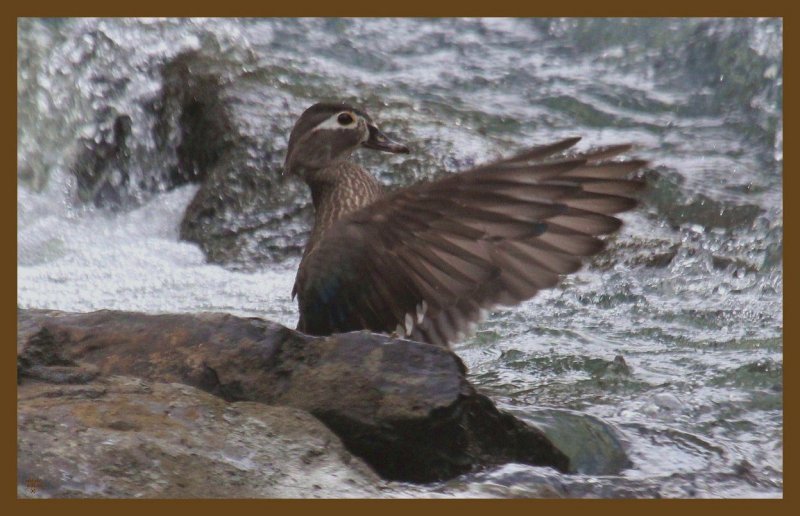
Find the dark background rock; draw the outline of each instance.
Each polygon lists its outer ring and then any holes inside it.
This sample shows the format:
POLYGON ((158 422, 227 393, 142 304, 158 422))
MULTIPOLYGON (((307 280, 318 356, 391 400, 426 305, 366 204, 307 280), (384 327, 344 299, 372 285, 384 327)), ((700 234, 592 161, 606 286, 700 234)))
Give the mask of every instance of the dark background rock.
POLYGON ((134 376, 150 381, 183 383, 209 392, 230 401, 255 401, 304 409, 318 418, 336 433, 351 452, 367 461, 383 478, 423 482, 445 479, 483 466, 513 462, 554 467, 561 471, 570 471, 569 459, 540 431, 495 408, 488 398, 477 393, 464 376, 464 365, 452 352, 429 345, 361 332, 316 339, 267 321, 234 317, 226 314, 162 315, 107 311, 84 314, 68 314, 24 309, 19 312, 18 375, 21 381, 33 380, 63 383, 97 374, 134 376), (72 377, 64 372, 65 366, 77 368, 72 377))
POLYGON ((191 182, 200 182, 205 179, 208 171, 234 144, 234 126, 222 94, 226 82, 221 72, 198 51, 182 53, 161 67, 162 90, 158 99, 151 108, 156 116, 155 141, 162 151, 168 146, 174 145, 178 161, 170 167, 166 184, 170 187, 191 182))
POLYGON ((273 141, 272 135, 284 133, 289 109, 279 98, 271 99, 264 92, 263 77, 243 71, 227 60, 211 58, 204 52, 186 52, 162 66, 163 90, 151 109, 155 114, 154 138, 162 153, 175 152, 176 161, 163 181, 169 188, 189 182, 200 183, 199 190, 187 208, 180 226, 180 238, 198 244, 210 262, 252 267, 300 253, 307 231, 310 212, 303 184, 281 176, 283 140, 273 141))
POLYGON ((291 227, 281 232, 287 218, 302 211, 305 203, 289 207, 300 185, 280 180, 279 159, 267 132, 254 131, 241 115, 254 109, 266 119, 268 114, 260 96, 248 90, 259 86, 245 74, 233 73, 226 79, 226 68, 217 62, 210 62, 200 53, 190 51, 165 64, 163 68, 164 90, 154 109, 157 113, 156 140, 162 146, 176 145, 177 162, 170 175, 169 184, 180 184, 187 181, 200 182, 201 186, 186 210, 180 226, 180 238, 198 244, 212 263, 246 262, 250 265, 267 259, 271 260, 300 252, 299 243, 292 240, 291 227), (170 131, 179 133, 177 141, 170 138, 170 131))
MULTIPOLYGON (((180 54, 163 64, 150 63, 153 74, 161 76, 161 88, 156 97, 142 104, 151 125, 143 130, 149 132, 156 149, 147 149, 157 159, 152 161, 143 160, 136 147, 145 144, 146 140, 132 141, 132 118, 129 113, 120 113, 111 103, 96 114, 93 128, 89 131, 89 135, 78 139, 78 151, 75 155, 71 169, 77 180, 77 194, 80 201, 115 210, 136 206, 157 192, 166 191, 185 184, 203 182, 207 172, 231 145, 233 125, 220 93, 224 82, 222 60, 206 59, 200 51, 190 51, 180 54)), ((113 92, 124 90, 125 84, 108 87, 113 92)), ((110 82, 105 76, 95 77, 95 82, 110 82)))
POLYGON ((79 143, 80 150, 74 163, 72 171, 76 178, 78 198, 83 202, 90 202, 96 206, 115 209, 130 203, 130 158, 129 139, 131 135, 131 119, 127 114, 115 115, 111 127, 104 127, 101 121, 98 128, 99 138, 80 138, 79 143))
MULTIPOLYGON (((245 263, 250 266, 299 253, 306 226, 293 220, 310 216, 300 191, 304 186, 294 181, 285 181, 280 174, 280 153, 275 149, 284 143, 272 141, 271 135, 279 131, 270 120, 270 104, 257 89, 264 87, 253 75, 230 69, 228 62, 210 59, 200 52, 187 52, 162 66, 163 92, 152 108, 156 114, 155 141, 168 153, 173 146, 177 160, 166 179, 166 184, 174 186, 191 182, 200 183, 200 188, 186 210, 180 226, 180 238, 198 244, 212 263, 245 263), (253 111, 263 120, 263 126, 252 128, 253 111)), ((286 112, 285 105, 274 111, 286 112)))
POLYGON ((103 74, 92 78, 93 82, 103 85, 108 90, 107 103, 76 139, 76 149, 68 166, 76 181, 77 201, 116 211, 133 208, 148 200, 155 194, 188 184, 200 184, 199 189, 186 211, 180 229, 180 238, 199 244, 210 262, 252 267, 300 253, 307 234, 311 212, 305 185, 294 179, 281 177, 282 154, 295 111, 286 104, 285 96, 271 91, 262 73, 242 70, 242 62, 248 62, 248 56, 228 56, 210 41, 207 47, 182 52, 162 62, 154 61, 145 64, 149 73, 160 78, 160 88, 148 97, 138 99, 138 113, 120 111, 119 97, 124 97, 127 85, 103 74))
MULTIPOLYGON (((149 200, 154 194, 192 183, 200 185, 180 224, 180 239, 198 244, 210 262, 251 269, 301 254, 313 215, 309 191, 299 178, 282 176, 282 164, 289 133, 298 115, 315 101, 334 100, 366 105, 384 130, 405 140, 413 133, 407 118, 381 116, 382 99, 371 94, 363 98, 333 96, 335 90, 311 87, 300 97, 284 90, 283 69, 257 66, 254 55, 228 55, 214 41, 204 41, 202 48, 184 51, 161 61, 153 60, 142 65, 159 81, 159 88, 124 111, 119 100, 125 98, 127 83, 108 74, 90 78, 108 90, 107 98, 95 100, 103 106, 83 131, 88 135, 76 138, 77 150, 68 166, 76 178, 78 201, 115 211, 129 209, 149 200)), ((391 164, 391 157, 381 153, 361 152, 358 158, 386 184, 403 186, 475 165, 473 157, 461 160, 452 156, 452 147, 434 139, 430 141, 409 141, 413 154, 391 164)))

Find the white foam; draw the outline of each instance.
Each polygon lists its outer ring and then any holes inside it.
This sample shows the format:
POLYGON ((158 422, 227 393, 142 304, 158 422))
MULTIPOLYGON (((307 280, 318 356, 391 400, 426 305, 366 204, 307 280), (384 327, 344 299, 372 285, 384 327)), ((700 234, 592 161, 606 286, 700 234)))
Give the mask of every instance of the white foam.
POLYGON ((18 192, 18 306, 77 311, 112 309, 163 312, 221 311, 250 316, 262 316, 290 326, 296 322, 296 309, 290 298, 296 263, 272 266, 258 272, 237 272, 207 263, 201 250, 194 244, 179 241, 178 234, 182 214, 196 191, 196 187, 190 186, 160 195, 145 205, 127 213, 111 214, 101 210, 70 208, 68 203, 58 197, 58 192, 33 193, 20 186, 18 192))

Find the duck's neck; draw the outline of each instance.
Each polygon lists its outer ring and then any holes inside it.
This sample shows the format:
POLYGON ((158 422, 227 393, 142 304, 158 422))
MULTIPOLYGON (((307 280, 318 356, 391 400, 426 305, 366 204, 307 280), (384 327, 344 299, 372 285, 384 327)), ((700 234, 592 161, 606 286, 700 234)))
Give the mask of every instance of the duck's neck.
POLYGON ((311 190, 315 213, 315 221, 311 236, 306 247, 306 254, 321 237, 324 232, 339 219, 355 211, 372 203, 383 195, 383 189, 380 183, 368 172, 361 167, 351 162, 345 161, 340 161, 307 174, 306 181, 311 190))

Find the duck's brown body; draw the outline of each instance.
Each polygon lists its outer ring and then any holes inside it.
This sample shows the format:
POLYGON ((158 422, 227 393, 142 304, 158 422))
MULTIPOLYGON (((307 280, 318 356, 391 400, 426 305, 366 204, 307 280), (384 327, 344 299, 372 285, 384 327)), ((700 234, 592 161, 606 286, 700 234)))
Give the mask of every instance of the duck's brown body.
POLYGON ((297 295, 300 310, 299 331, 320 335, 364 329, 381 332, 396 332, 413 339, 445 346, 464 335, 485 310, 497 305, 513 305, 558 282, 560 276, 578 270, 582 258, 600 252, 604 243, 596 236, 616 231, 622 223, 611 215, 634 207, 633 194, 643 182, 626 177, 645 163, 639 160, 605 161, 630 148, 626 144, 567 157, 557 155, 579 141, 574 138, 530 150, 508 159, 387 194, 370 173, 346 159, 359 146, 394 152, 407 152, 406 148, 384 137, 365 113, 342 104, 317 104, 305 112, 293 130, 287 155, 286 170, 301 174, 311 189, 315 210, 315 225, 301 261, 293 293, 297 295))

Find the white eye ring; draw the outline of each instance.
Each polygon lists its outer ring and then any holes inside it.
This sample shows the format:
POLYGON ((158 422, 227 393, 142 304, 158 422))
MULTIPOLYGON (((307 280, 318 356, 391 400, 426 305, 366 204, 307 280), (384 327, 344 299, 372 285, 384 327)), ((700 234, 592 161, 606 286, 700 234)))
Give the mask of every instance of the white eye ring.
POLYGON ((355 118, 352 113, 348 112, 343 112, 337 115, 337 121, 340 125, 345 127, 353 125, 355 121, 355 118))
POLYGON ((312 131, 325 130, 350 130, 357 124, 358 118, 353 112, 343 111, 330 117, 315 127, 312 131), (342 124, 338 118, 345 115, 351 118, 348 124, 342 124))

